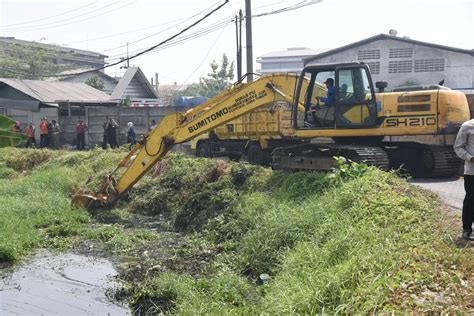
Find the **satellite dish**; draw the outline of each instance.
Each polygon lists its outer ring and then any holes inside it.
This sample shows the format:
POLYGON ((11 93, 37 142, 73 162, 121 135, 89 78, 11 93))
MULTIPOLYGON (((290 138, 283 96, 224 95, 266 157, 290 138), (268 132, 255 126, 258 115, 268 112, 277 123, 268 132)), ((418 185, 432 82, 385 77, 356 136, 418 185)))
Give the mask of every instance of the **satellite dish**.
POLYGON ((397 36, 398 32, 396 31, 398 30, 392 29, 389 30, 389 35, 393 36, 397 36))

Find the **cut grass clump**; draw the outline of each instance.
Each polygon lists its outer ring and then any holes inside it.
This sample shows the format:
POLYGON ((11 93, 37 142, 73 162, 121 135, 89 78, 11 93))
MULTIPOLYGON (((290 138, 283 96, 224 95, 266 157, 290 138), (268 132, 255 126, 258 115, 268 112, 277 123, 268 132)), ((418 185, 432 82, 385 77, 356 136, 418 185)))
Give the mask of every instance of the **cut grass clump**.
POLYGON ((237 201, 240 193, 261 184, 254 180, 267 172, 263 168, 249 165, 244 167, 238 164, 206 159, 197 159, 178 154, 172 154, 170 158, 161 162, 153 174, 160 176, 146 180, 137 188, 131 191, 131 198, 130 209, 135 212, 151 215, 165 214, 170 216, 170 225, 176 229, 183 231, 196 231, 205 226, 208 221, 222 214, 229 212, 237 201))
POLYGON ((32 149, 6 148, 2 148, 4 149, 0 149, 0 162, 4 162, 5 166, 10 168, 18 172, 26 172, 30 171, 48 161, 53 157, 61 154, 61 151, 53 151, 45 149, 44 150, 32 149))
POLYGON ((249 283, 247 279, 230 272, 223 272, 211 279, 195 279, 189 276, 183 275, 181 276, 174 273, 166 273, 159 276, 142 285, 144 290, 133 293, 131 305, 133 312, 137 314, 152 315, 163 313, 190 314, 226 314, 231 313, 237 308, 243 312, 248 311, 248 306, 254 304, 258 298, 258 290, 249 283))
POLYGON ((12 179, 17 178, 20 174, 20 173, 11 168, 6 166, 4 162, 2 163, 0 163, 0 179, 12 179))

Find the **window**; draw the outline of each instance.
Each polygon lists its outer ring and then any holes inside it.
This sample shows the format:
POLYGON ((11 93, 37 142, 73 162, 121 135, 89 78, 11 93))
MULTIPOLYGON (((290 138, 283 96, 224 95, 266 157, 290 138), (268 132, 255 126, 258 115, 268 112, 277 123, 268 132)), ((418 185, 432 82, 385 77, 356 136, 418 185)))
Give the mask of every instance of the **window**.
POLYGON ((427 59, 423 60, 415 60, 415 72, 431 72, 444 71, 444 59, 427 59))
POLYGON ((369 83, 368 78, 366 74, 362 69, 357 68, 355 69, 346 69, 339 71, 338 76, 338 96, 337 94, 338 100, 350 100, 360 102, 366 99, 366 98, 371 92, 369 88, 369 83))
POLYGON ((380 74, 380 62, 376 61, 378 62, 366 62, 369 68, 371 73, 374 74, 380 74))
POLYGON ((411 48, 394 48, 389 50, 389 58, 412 58, 413 56, 413 49, 411 48))
POLYGON ((358 60, 376 59, 380 59, 380 50, 360 50, 362 51, 358 51, 358 60))
POLYGON ((399 61, 389 61, 389 73, 407 73, 412 72, 412 60, 403 60, 399 61))

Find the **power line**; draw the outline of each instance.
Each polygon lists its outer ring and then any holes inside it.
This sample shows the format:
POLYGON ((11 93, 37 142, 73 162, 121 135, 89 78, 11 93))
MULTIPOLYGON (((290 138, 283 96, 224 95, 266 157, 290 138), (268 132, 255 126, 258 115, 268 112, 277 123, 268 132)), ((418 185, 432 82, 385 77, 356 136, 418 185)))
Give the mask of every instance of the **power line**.
MULTIPOLYGON (((175 41, 172 41, 165 46, 161 46, 158 48, 150 52, 150 53, 170 47, 182 42, 195 39, 213 32, 225 26, 234 21, 229 18, 228 19, 222 20, 214 24, 204 28, 200 30, 182 37, 177 38, 175 41)), ((123 57, 124 53, 119 53, 121 54, 117 54, 109 56, 108 61, 115 60, 123 57)), ((128 53, 132 53, 139 52, 145 48, 141 48, 128 53)))
MULTIPOLYGON (((180 43, 198 38, 213 32, 226 26, 234 21, 233 17, 231 18, 224 19, 197 32, 184 36, 180 38, 179 36, 192 27, 196 25, 230 1, 228 0, 224 3, 199 20, 183 30, 160 43, 147 49, 142 49, 131 52, 133 53, 137 52, 137 54, 133 56, 125 58, 121 57, 117 62, 97 68, 86 71, 64 75, 65 74, 58 74, 42 75, 45 77, 49 76, 52 77, 59 77, 83 74, 100 70, 114 66, 142 55, 154 52, 171 47, 180 43)), ((311 3, 301 2, 294 5, 261 14, 254 15, 253 17, 258 17, 281 13, 300 8, 311 4, 318 3, 313 0, 311 3)), ((122 54, 110 56, 112 57, 124 55, 122 54)), ((112 58, 108 60, 116 60, 119 58, 112 58)), ((24 74, 22 73, 16 72, 19 74, 24 74)))
MULTIPOLYGON (((323 0, 313 0, 309 3, 305 2, 307 1, 302 1, 293 5, 282 8, 275 10, 259 14, 252 15, 252 18, 256 18, 266 16, 283 13, 286 12, 298 9, 303 7, 321 2, 323 0)), ((210 30, 212 31, 203 32, 200 36, 198 31, 194 34, 198 34, 194 37, 189 37, 189 34, 187 40, 192 40, 201 36, 206 35, 216 30, 210 30)), ((119 58, 123 59, 124 53, 119 54, 111 55, 108 60, 115 60, 119 58)), ((271 6, 282 2, 282 1, 274 3, 259 7, 260 8, 271 6)), ((233 15, 228 17, 228 23, 234 22, 233 15)), ((168 45, 165 47, 160 47, 160 49, 154 50, 151 52, 155 52, 162 49, 167 48, 174 45, 168 45)), ((133 51, 131 53, 140 51, 144 48, 141 48, 133 51)), ((184 39, 177 42, 172 42, 176 44, 184 41, 184 39)), ((220 27, 225 27, 225 25, 220 25, 220 27)), ((122 47, 127 45, 125 43, 122 47)), ((110 51, 108 50, 103 52, 110 51)), ((219 22, 215 23, 218 24, 219 22)))
MULTIPOLYGON (((62 77, 82 74, 89 73, 111 67, 119 64, 126 61, 136 58, 165 44, 197 25, 207 18, 220 9, 230 1, 226 0, 224 2, 214 9, 190 25, 186 27, 179 32, 175 34, 163 41, 155 45, 132 56, 111 64, 81 72, 76 73, 64 74, 39 74, 39 76, 44 77, 62 77)), ((17 74, 30 75, 26 73, 22 73, 16 72, 17 74)))
POLYGON ((18 29, 7 29, 6 31, 13 32, 11 31, 18 32, 33 31, 61 27, 92 19, 118 10, 133 4, 133 2, 129 3, 113 9, 82 19, 71 21, 69 20, 76 18, 87 15, 91 13, 95 13, 101 10, 106 9, 120 2, 121 1, 116 1, 116 2, 102 7, 93 11, 91 11, 69 18, 52 22, 42 24, 18 29), (70 22, 57 25, 56 24, 65 21, 70 21, 70 22), (45 26, 49 24, 51 26, 45 26), (44 25, 44 27, 39 27, 44 25))
POLYGON ((12 24, 3 25, 2 28, 6 27, 7 28, 18 25, 26 24, 30 24, 32 23, 50 19, 56 17, 67 14, 68 13, 73 12, 92 5, 96 3, 98 1, 93 1, 95 2, 92 2, 83 6, 78 7, 70 10, 59 13, 55 15, 50 16, 43 18, 38 19, 29 21, 27 22, 23 22, 12 24))
POLYGON ((180 22, 169 27, 144 37, 134 41, 128 43, 124 45, 122 45, 112 48, 102 51, 99 53, 104 53, 110 51, 127 46, 127 45, 136 43, 152 37, 162 33, 185 22, 187 20, 195 17, 205 12, 215 6, 218 2, 211 6, 187 18, 181 20, 180 22))
MULTIPOLYGON (((173 27, 179 25, 188 20, 206 11, 215 6, 218 2, 201 11, 191 16, 162 23, 146 27, 128 31, 126 32, 116 33, 99 37, 78 41, 73 42, 69 42, 67 45, 75 44, 79 43, 88 42, 99 40, 101 39, 115 37, 136 32, 154 28, 165 25, 171 24, 176 22, 180 22, 175 24, 174 23, 173 27)), ((121 46, 122 47, 126 46, 126 44, 121 46)))
POLYGON ((224 26, 219 34, 216 38, 212 45, 210 47, 208 51, 199 64, 188 76, 183 82, 181 85, 182 86, 186 84, 186 83, 195 72, 201 67, 205 60, 207 58, 214 47, 224 32, 224 31, 228 25, 228 24, 224 26))
POLYGON ((272 11, 260 14, 252 15, 252 18, 254 18, 271 15, 278 14, 298 9, 304 7, 322 2, 322 0, 313 0, 309 3, 304 0, 302 1, 291 6, 290 6, 272 11))

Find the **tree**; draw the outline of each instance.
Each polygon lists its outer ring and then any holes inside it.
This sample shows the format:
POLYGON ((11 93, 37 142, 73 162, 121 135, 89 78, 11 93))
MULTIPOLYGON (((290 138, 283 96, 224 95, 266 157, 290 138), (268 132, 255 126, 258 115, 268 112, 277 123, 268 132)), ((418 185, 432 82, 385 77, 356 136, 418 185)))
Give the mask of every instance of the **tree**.
POLYGON ((34 46, 28 46, 16 44, 11 44, 6 47, 4 54, 0 60, 0 77, 6 78, 29 79, 39 79, 48 77, 52 74, 57 74, 72 67, 69 66, 58 64, 60 60, 67 58, 68 54, 61 53, 55 50, 34 46))
POLYGON ((104 82, 97 77, 99 76, 94 75, 85 81, 86 84, 96 89, 103 91, 105 87, 104 82))
POLYGON ((207 77, 201 77, 198 84, 193 84, 184 90, 175 94, 173 97, 174 100, 181 96, 203 96, 211 98, 215 96, 230 85, 234 77, 234 64, 233 60, 229 65, 229 60, 225 53, 224 55, 223 53, 222 62, 219 69, 219 65, 214 59, 210 65, 212 72, 208 73, 207 77))

